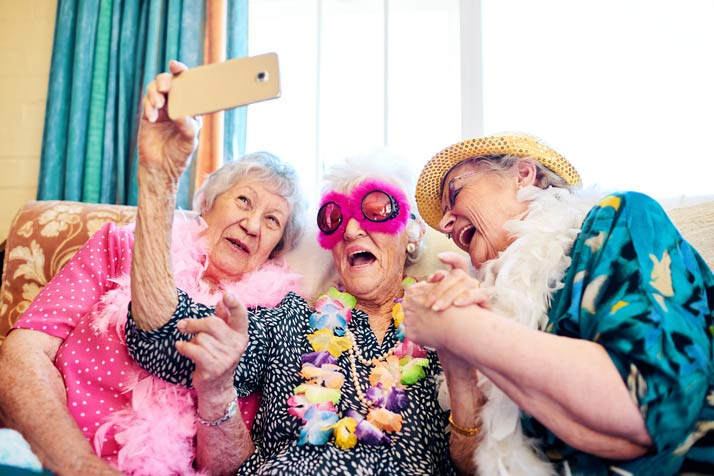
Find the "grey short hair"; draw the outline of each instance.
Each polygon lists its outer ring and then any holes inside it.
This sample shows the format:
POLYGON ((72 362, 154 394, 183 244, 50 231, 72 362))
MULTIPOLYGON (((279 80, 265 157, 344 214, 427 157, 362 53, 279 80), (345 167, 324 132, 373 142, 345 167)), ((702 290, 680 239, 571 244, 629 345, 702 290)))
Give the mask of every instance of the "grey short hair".
POLYGON ((193 209, 203 214, 211 209, 217 197, 227 191, 243 178, 248 177, 266 183, 281 196, 293 207, 284 229, 282 238, 270 254, 270 258, 274 258, 296 246, 304 233, 306 201, 300 188, 298 174, 292 166, 282 161, 274 155, 267 152, 256 152, 244 156, 234 161, 228 162, 208 176, 201 187, 196 193, 193 202, 193 209))
POLYGON ((410 215, 406 228, 408 240, 416 245, 415 249, 407 254, 406 267, 415 263, 421 258, 424 247, 425 224, 419 215, 415 200, 415 177, 414 170, 406 160, 384 150, 365 155, 348 157, 342 162, 334 164, 328 169, 323 177, 323 194, 330 191, 346 194, 366 180, 381 180, 393 184, 403 190, 409 201, 410 215))
POLYGON ((546 189, 550 187, 562 188, 572 190, 572 187, 560 176, 533 158, 527 157, 523 157, 512 155, 505 154, 501 155, 490 155, 474 157, 463 161, 458 164, 458 166, 469 163, 484 166, 488 170, 499 173, 504 173, 510 170, 514 167, 521 161, 528 161, 534 163, 536 170, 536 178, 534 184, 537 188, 546 189))

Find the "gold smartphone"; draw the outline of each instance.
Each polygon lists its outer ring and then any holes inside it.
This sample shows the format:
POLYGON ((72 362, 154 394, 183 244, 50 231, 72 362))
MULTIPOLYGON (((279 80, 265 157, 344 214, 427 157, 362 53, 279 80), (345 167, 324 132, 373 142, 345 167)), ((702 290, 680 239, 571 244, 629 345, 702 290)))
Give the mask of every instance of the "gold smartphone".
POLYGON ((189 69, 173 79, 171 89, 168 96, 168 115, 172 119, 209 113, 276 98, 280 96, 278 57, 274 52, 261 55, 234 59, 219 63, 210 64, 189 69))

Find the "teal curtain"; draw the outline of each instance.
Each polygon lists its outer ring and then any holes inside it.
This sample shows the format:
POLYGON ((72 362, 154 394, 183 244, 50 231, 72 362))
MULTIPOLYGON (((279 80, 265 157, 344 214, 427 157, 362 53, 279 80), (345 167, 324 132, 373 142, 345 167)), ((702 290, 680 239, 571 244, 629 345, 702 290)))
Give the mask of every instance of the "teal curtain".
MULTIPOLYGON (((248 0, 229 0, 227 16, 227 43, 226 47, 227 59, 248 56, 248 0)), ((224 161, 228 162, 242 156, 245 152, 247 117, 247 105, 233 110, 226 111, 224 119, 224 161)))
MULTIPOLYGON (((202 65, 205 9, 204 0, 58 0, 37 198, 41 200, 58 199, 104 203, 137 204, 137 159, 136 136, 143 93, 147 85, 159 72, 167 70, 169 59, 177 58, 190 66, 202 65)), ((228 55, 232 57, 247 55, 247 0, 228 0, 228 55)), ((245 110, 235 110, 226 115, 226 157, 240 156, 245 140, 245 110)), ((180 180, 178 206, 189 209, 192 195, 190 169, 180 180)))

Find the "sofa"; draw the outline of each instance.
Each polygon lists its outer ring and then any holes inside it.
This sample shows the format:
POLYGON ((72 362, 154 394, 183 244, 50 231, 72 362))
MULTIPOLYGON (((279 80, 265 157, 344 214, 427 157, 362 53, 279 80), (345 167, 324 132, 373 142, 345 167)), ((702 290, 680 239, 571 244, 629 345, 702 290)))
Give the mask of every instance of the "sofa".
MULTIPOLYGON (((131 206, 92 204, 64 201, 30 201, 24 205, 13 220, 6 241, 0 290, 0 344, 14 323, 27 308, 34 297, 74 254, 90 236, 109 220, 121 225, 135 220, 136 208, 131 206)), ((675 208, 667 212, 686 238, 698 249, 710 267, 714 267, 714 199, 697 205, 675 208)), ((308 233, 299 247, 286 257, 293 269, 301 270, 305 275, 305 289, 307 296, 327 288, 325 283, 333 281, 335 277, 329 253, 317 247, 315 237, 308 233)), ((414 276, 422 276, 436 269, 439 265, 435 252, 454 248, 453 244, 438 233, 430 229, 426 238, 428 254, 420 263, 407 271, 414 276)))

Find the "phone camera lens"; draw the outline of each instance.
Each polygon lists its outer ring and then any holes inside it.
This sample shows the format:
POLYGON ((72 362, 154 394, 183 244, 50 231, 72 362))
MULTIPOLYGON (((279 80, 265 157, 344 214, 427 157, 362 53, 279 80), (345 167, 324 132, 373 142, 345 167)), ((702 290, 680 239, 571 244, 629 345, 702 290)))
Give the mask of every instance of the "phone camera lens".
POLYGON ((267 71, 260 71, 262 72, 258 72, 256 76, 256 81, 259 82, 264 82, 268 80, 269 79, 269 75, 267 71))

